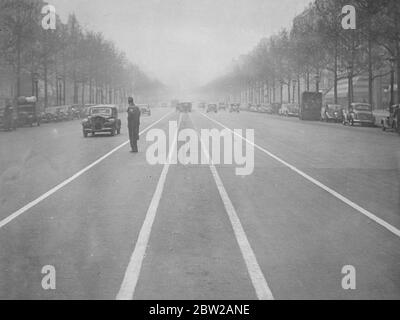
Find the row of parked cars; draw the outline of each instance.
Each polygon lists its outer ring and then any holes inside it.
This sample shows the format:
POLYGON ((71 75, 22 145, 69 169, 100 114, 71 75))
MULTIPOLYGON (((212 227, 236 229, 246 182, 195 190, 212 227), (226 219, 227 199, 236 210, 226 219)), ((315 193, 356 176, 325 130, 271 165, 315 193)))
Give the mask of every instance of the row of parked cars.
POLYGON ((59 106, 49 107, 44 110, 41 114, 41 123, 59 122, 64 121, 69 121, 82 118, 85 114, 85 110, 91 105, 84 105, 86 106, 78 105, 72 105, 70 106, 59 106))
POLYGON ((203 109, 206 113, 217 113, 221 111, 237 112, 238 114, 240 111, 240 103, 227 103, 223 102, 215 103, 216 102, 210 103, 201 102, 197 105, 199 109, 203 109))
MULTIPOLYGON (((326 104, 320 108, 320 121, 329 122, 341 123, 345 125, 350 125, 352 126, 356 124, 370 126, 375 126, 375 119, 371 105, 366 103, 353 103, 349 106, 344 107, 344 106, 332 104, 326 104)), ((273 114, 277 114, 281 116, 292 117, 300 117, 300 106, 297 104, 283 104, 276 103, 272 104, 249 105, 247 110, 254 112, 273 114)))

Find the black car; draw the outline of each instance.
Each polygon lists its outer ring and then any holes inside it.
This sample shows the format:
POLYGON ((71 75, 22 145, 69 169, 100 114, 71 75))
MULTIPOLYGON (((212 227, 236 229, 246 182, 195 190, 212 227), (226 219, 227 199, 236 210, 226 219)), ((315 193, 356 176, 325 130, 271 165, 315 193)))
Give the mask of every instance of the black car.
POLYGON ((185 103, 180 103, 178 106, 178 110, 181 112, 188 113, 192 112, 192 103, 188 102, 183 102, 185 103))
POLYGON ((82 121, 83 133, 85 139, 90 132, 93 136, 97 133, 109 133, 113 136, 121 133, 121 121, 118 117, 118 107, 113 105, 101 105, 97 106, 94 106, 89 109, 87 118, 82 121))
POLYGON ((240 111, 240 104, 236 104, 238 103, 234 104, 231 104, 230 106, 230 110, 231 114, 232 112, 236 112, 239 113, 240 111))
POLYGON ((209 112, 213 112, 218 113, 218 105, 216 104, 208 104, 206 112, 209 113, 209 112))

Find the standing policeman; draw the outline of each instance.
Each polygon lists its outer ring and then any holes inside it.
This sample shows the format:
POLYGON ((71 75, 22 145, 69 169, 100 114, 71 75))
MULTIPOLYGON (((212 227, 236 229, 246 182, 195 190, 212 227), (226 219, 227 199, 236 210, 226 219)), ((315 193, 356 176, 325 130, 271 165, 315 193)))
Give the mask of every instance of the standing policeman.
POLYGON ((128 100, 128 125, 129 135, 131 147, 133 153, 137 153, 138 151, 137 141, 139 140, 139 136, 140 118, 141 114, 140 110, 136 105, 135 107, 134 101, 132 97, 129 97, 128 100))

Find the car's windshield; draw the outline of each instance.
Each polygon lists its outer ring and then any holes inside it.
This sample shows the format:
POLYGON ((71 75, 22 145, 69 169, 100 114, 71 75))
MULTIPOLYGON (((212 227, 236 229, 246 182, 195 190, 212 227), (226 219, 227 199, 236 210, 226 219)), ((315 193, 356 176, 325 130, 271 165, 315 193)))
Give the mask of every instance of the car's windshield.
POLYGON ((107 115, 111 115, 112 113, 112 109, 110 108, 92 108, 90 112, 92 116, 93 115, 100 115, 98 114, 107 115))
POLYGON ((355 105, 354 108, 355 110, 360 111, 369 111, 371 110, 371 106, 367 104, 363 105, 365 104, 361 105, 355 105))

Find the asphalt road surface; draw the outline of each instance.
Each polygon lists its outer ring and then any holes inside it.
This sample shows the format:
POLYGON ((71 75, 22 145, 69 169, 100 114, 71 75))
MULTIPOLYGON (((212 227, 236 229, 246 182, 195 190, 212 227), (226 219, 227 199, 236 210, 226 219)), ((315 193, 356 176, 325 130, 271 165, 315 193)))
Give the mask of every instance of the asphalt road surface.
MULTIPOLYGON (((400 299, 400 138, 395 134, 382 132, 377 128, 350 127, 247 112, 208 114, 196 110, 192 113, 180 115, 168 109, 155 109, 151 117, 142 117, 140 154, 129 153, 125 118, 121 136, 103 136, 83 138, 79 121, 43 125, 39 128, 25 128, 12 133, 0 133, 0 299, 297 299, 400 299), (236 175, 237 165, 179 164, 149 165, 145 150, 154 143, 145 141, 150 129, 160 129, 167 133, 169 121, 178 121, 180 129, 193 129, 199 133, 201 129, 254 129, 256 140, 245 143, 237 131, 236 140, 243 142, 243 147, 254 146, 254 172, 247 176, 236 175), (343 266, 353 266, 356 273, 355 290, 345 290, 342 285, 343 266), (42 285, 44 266, 53 266, 56 273, 56 290, 45 290, 42 285)), ((185 144, 178 141, 169 150, 171 156, 185 144)), ((201 145, 194 152, 206 154, 201 145)))

